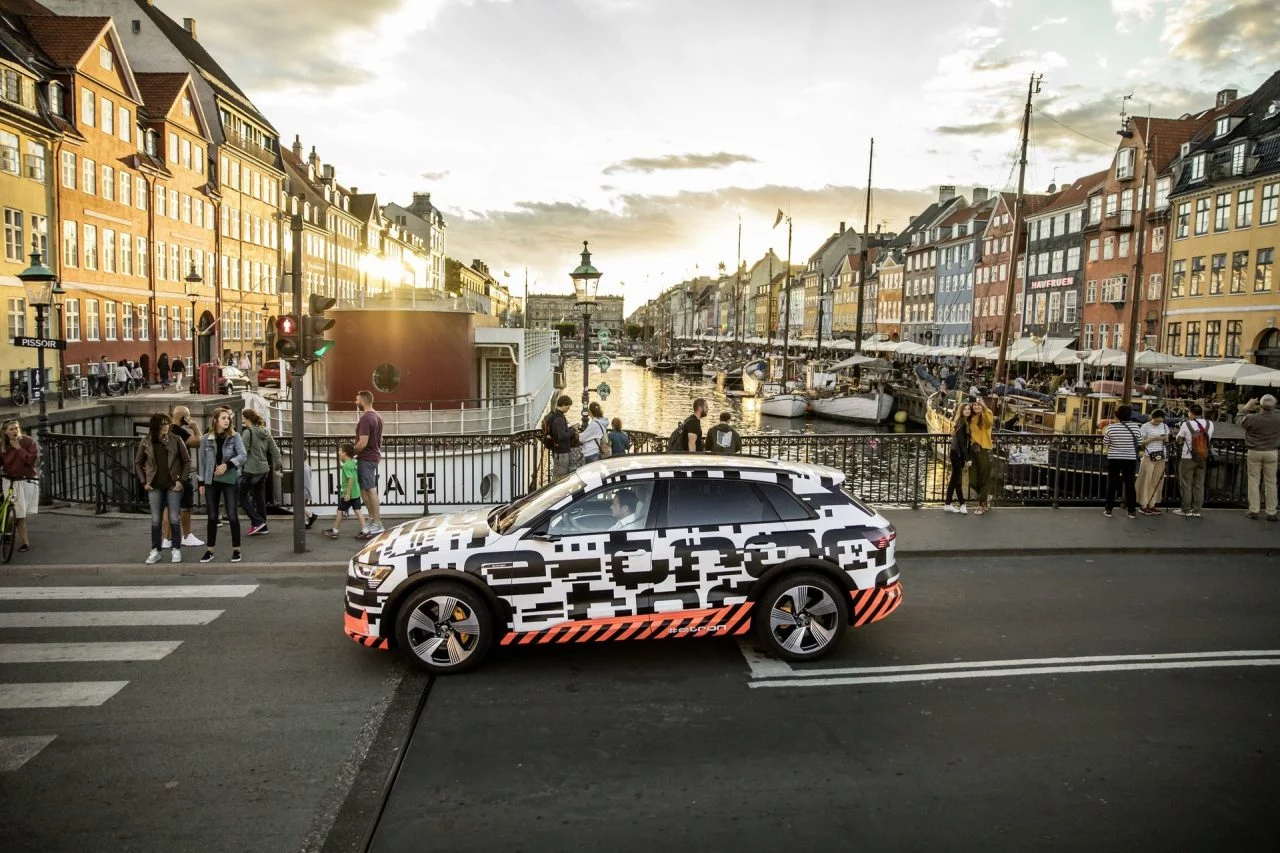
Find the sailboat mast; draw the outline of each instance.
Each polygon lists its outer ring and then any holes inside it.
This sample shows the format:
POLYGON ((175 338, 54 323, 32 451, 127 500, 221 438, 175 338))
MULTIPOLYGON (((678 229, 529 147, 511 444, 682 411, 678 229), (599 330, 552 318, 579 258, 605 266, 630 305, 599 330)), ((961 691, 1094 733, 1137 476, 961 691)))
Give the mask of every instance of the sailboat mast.
POLYGON ((786 284, 784 290, 786 303, 785 308, 782 373, 782 392, 786 392, 788 360, 789 333, 791 309, 792 261, 792 220, 788 215, 788 244, 787 255, 786 284))
POLYGON ((774 254, 771 247, 768 256, 769 269, 767 291, 768 290, 766 324, 766 344, 765 355, 767 360, 772 344, 772 309, 773 303, 772 284, 774 279, 773 272, 773 258, 774 254))
MULTIPOLYGON (((1012 255, 1006 289, 999 352, 993 385, 1004 383, 1007 371, 1006 358, 1014 308, 1016 259, 1019 245, 1019 235, 1022 228, 1023 208, 1030 117, 1033 95, 1038 92, 1043 75, 1032 73, 1029 82, 1022 126, 1018 184, 1013 213, 1012 255)), ((1025 258, 1024 263, 1029 267, 1030 258, 1025 258)))
POLYGON ((741 312, 741 284, 742 262, 741 255, 742 225, 741 216, 739 216, 738 227, 737 256, 737 266, 735 270, 734 289, 734 323, 735 331, 734 336, 736 349, 742 341, 741 328, 743 318, 741 312))
POLYGON ((1143 291, 1143 266, 1145 246, 1146 212, 1151 142, 1152 141, 1150 107, 1144 134, 1143 175, 1137 203, 1130 216, 1138 220, 1132 280, 1129 286, 1127 295, 1131 301, 1127 321, 1126 356, 1121 404, 1126 405, 1131 404, 1135 374, 1135 365, 1138 325, 1138 313, 1143 291))
POLYGON ((864 296, 868 273, 869 247, 869 222, 871 209, 872 189, 872 168, 874 156, 874 138, 870 139, 870 147, 867 184, 864 215, 864 229, 860 257, 860 281, 858 289, 856 316, 855 343, 855 352, 860 354, 862 350, 864 310, 864 296))

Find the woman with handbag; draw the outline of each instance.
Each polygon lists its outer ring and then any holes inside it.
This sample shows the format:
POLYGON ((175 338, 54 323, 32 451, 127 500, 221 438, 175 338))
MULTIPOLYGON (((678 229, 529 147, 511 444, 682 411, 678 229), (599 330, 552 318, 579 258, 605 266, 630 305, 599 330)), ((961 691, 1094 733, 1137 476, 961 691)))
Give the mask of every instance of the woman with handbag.
POLYGON ((950 475, 945 494, 944 511, 967 515, 963 484, 965 468, 968 463, 971 440, 969 428, 969 422, 972 412, 971 405, 967 403, 960 406, 955 417, 949 450, 950 475), (958 503, 953 506, 952 501, 953 492, 958 503))
POLYGON ((1169 439, 1169 427, 1163 422, 1165 412, 1157 409, 1151 413, 1149 421, 1140 428, 1139 435, 1139 443, 1143 450, 1136 487, 1139 510, 1143 515, 1160 515, 1161 511, 1155 506, 1161 501, 1166 467, 1167 443, 1169 439))
POLYGON ((225 504, 233 546, 231 562, 241 562, 239 517, 237 512, 240 474, 247 459, 247 452, 240 436, 233 427, 231 409, 219 406, 214 410, 208 431, 202 438, 199 450, 198 467, 199 492, 205 498, 208 517, 207 528, 207 550, 200 562, 206 563, 214 560, 220 508, 225 504))
MULTIPOLYGON (((147 434, 141 437, 135 456, 135 471, 148 498, 151 517, 151 549, 145 562, 152 565, 161 559, 162 539, 162 518, 168 518, 170 531, 181 531, 180 513, 184 486, 183 482, 189 465, 189 452, 184 442, 171 428, 171 418, 165 413, 156 413, 151 416, 147 434)), ((182 562, 180 542, 172 542, 171 561, 177 563, 182 562)))

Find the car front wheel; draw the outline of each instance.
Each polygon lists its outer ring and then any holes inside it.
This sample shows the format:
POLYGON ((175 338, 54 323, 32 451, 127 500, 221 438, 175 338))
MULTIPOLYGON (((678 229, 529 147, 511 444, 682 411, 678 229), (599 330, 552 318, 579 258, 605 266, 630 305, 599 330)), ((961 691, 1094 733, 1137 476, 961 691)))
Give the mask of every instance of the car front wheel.
POLYGON ((396 634, 399 647, 411 662, 435 674, 446 674, 462 672, 477 666, 489 651, 495 632, 494 616, 488 604, 479 593, 464 585, 441 582, 428 584, 413 593, 400 609, 397 619, 396 634))
POLYGON ((848 596, 826 577, 816 573, 801 572, 784 576, 770 585, 759 600, 755 620, 756 633, 772 653, 786 660, 800 662, 818 659, 831 651, 839 642, 848 624, 848 596))

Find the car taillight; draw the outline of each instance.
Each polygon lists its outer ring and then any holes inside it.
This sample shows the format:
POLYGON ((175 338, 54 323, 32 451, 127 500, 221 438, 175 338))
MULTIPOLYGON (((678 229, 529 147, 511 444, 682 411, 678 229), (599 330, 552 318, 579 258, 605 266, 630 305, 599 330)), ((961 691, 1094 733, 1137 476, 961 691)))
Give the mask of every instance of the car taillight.
POLYGON ((886 550, 892 541, 896 539, 896 532, 891 528, 885 529, 878 529, 871 531, 870 539, 877 550, 886 550))

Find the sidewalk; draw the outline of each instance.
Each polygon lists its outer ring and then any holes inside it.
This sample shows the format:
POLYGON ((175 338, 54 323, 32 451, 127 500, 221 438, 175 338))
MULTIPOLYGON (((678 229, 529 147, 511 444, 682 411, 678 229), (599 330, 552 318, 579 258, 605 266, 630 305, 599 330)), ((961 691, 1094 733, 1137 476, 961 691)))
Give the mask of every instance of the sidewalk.
MULTIPOLYGON (((1128 519, 1121 509, 1109 520, 1099 509, 997 508, 984 516, 961 516, 932 508, 919 510, 888 510, 884 512, 897 529, 897 554, 902 558, 1090 554, 1280 554, 1280 523, 1248 520, 1240 510, 1207 510, 1203 519, 1189 519, 1167 513, 1159 517, 1128 519)), ((271 533, 241 540, 244 562, 232 565, 229 529, 220 527, 217 562, 199 564, 204 548, 183 548, 184 563, 172 565, 166 551, 161 562, 148 566, 142 563, 149 549, 149 520, 144 516, 113 514, 98 515, 70 509, 44 510, 32 520, 32 551, 14 555, 12 563, 0 566, 0 576, 26 576, 52 573, 101 574, 197 574, 325 572, 341 577, 348 560, 360 549, 355 520, 343 521, 343 538, 332 541, 321 534, 333 519, 323 515, 306 535, 307 552, 294 554, 291 516, 270 516, 271 533)), ((201 539, 206 538, 204 516, 197 516, 192 527, 201 539)))

